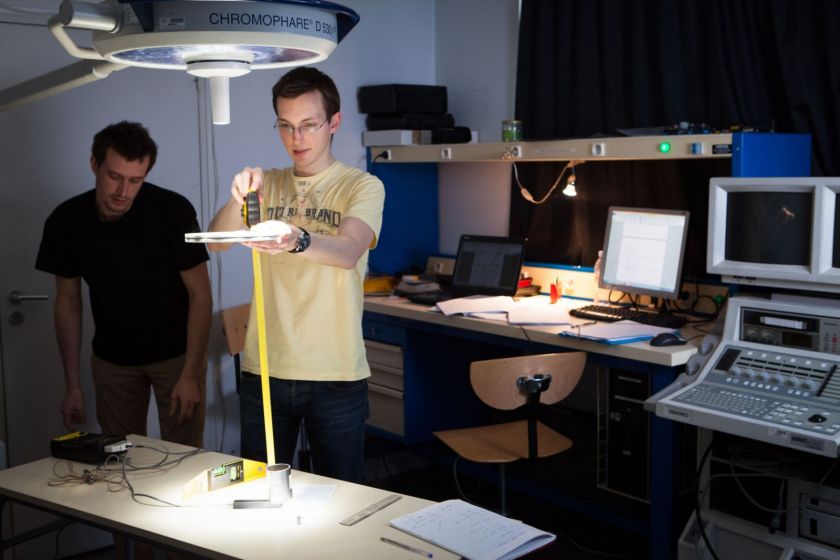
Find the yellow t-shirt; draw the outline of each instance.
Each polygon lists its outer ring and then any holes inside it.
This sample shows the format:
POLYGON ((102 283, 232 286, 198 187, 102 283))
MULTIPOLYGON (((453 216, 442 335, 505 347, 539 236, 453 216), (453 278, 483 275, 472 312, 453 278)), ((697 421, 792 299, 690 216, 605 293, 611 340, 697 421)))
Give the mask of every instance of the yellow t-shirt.
MULTIPOLYGON (((363 283, 369 252, 364 253, 352 270, 315 263, 302 255, 285 252, 277 255, 260 254, 264 293, 269 373, 271 377, 291 380, 350 381, 366 378, 370 375, 364 348, 361 322, 363 310, 363 283)), ((352 217, 365 222, 375 233, 370 249, 376 246, 381 226, 384 201, 384 187, 379 178, 337 161, 321 173, 310 177, 296 177, 292 168, 268 170, 263 178, 262 220, 281 220, 298 226, 313 234, 336 235, 342 219, 352 217)), ((260 373, 256 308, 252 302, 242 367, 251 373, 260 373)))

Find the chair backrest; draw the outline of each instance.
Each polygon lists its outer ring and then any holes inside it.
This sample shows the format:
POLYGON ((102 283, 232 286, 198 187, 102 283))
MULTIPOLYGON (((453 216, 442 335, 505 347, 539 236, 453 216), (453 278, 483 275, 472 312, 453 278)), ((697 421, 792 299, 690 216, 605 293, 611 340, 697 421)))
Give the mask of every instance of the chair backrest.
POLYGON ((470 379, 474 392, 484 403, 494 408, 504 410, 512 410, 526 404, 527 396, 516 384, 518 378, 538 374, 550 374, 552 378, 550 386, 546 391, 540 394, 540 402, 549 405, 554 404, 564 399, 574 389, 581 377, 586 361, 586 352, 568 352, 560 353, 522 356, 472 362, 470 369, 470 379))
POLYGON ((244 348, 246 332, 250 310, 250 304, 244 304, 221 310, 222 317, 223 329, 226 338, 229 354, 234 356, 240 353, 244 348))

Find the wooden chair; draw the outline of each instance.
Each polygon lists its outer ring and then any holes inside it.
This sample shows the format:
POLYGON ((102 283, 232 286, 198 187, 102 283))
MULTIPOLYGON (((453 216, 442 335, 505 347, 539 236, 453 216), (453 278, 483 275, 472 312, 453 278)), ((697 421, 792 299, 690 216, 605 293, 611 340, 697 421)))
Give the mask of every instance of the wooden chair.
POLYGON ((581 377, 586 359, 584 351, 505 358, 472 362, 470 369, 470 381, 475 394, 487 405, 500 410, 513 410, 528 405, 528 419, 499 424, 434 432, 435 436, 462 458, 473 462, 499 464, 499 493, 501 514, 507 515, 505 465, 518 460, 543 458, 565 451, 572 447, 571 440, 538 421, 539 404, 551 405, 563 400, 574 389, 581 377))
POLYGON ((241 379, 240 359, 239 355, 244 348, 245 343, 246 331, 248 323, 250 310, 250 304, 243 304, 238 306, 224 309, 221 311, 222 317, 223 329, 226 339, 229 353, 234 359, 236 389, 238 394, 240 389, 241 379))

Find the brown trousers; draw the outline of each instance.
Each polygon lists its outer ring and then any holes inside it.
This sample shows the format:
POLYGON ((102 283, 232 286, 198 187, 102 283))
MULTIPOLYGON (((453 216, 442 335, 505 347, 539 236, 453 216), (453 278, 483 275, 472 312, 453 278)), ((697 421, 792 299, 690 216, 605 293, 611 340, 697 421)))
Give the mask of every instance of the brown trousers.
POLYGON ((181 374, 185 358, 184 354, 175 358, 140 366, 121 366, 103 360, 94 355, 91 360, 92 372, 95 390, 97 418, 103 433, 125 435, 130 434, 147 435, 147 423, 150 395, 153 389, 158 412, 161 440, 202 448, 205 417, 206 380, 204 375, 199 381, 202 401, 191 418, 177 426, 177 415, 169 416, 171 393, 181 374))

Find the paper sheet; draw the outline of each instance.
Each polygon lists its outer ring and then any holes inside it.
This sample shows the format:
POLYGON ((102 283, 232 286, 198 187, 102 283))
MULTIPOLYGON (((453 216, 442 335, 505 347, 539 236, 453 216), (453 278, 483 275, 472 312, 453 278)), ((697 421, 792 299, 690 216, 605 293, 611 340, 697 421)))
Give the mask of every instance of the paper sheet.
POLYGON ((508 311, 508 320, 510 324, 523 325, 567 325, 581 322, 581 320, 570 316, 568 310, 589 304, 589 301, 564 299, 552 304, 550 304, 547 298, 534 305, 520 306, 515 307, 508 311))
POLYGON ((674 332, 675 329, 643 324, 628 320, 624 320, 611 323, 603 322, 584 323, 578 326, 571 326, 563 329, 560 334, 566 336, 591 340, 611 344, 620 344, 647 340, 658 334, 666 332, 674 332))
POLYGON ((510 560, 526 554, 551 542, 555 539, 554 535, 460 500, 449 500, 395 519, 390 522, 391 526, 422 539, 447 549, 471 560, 510 560))

